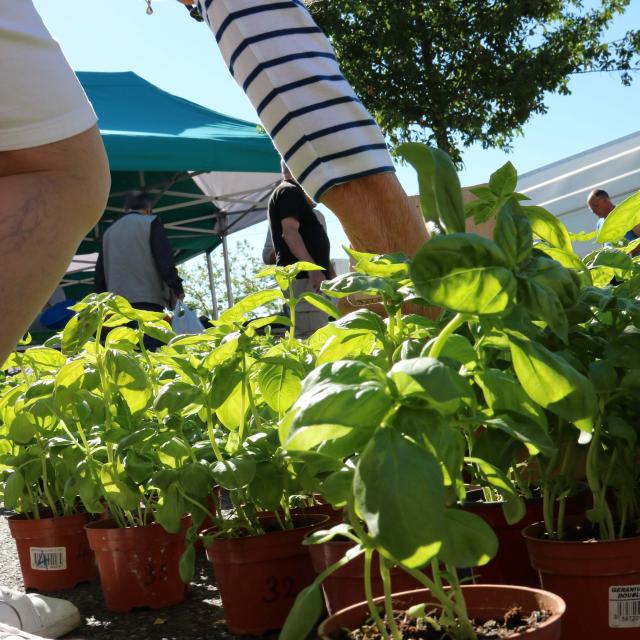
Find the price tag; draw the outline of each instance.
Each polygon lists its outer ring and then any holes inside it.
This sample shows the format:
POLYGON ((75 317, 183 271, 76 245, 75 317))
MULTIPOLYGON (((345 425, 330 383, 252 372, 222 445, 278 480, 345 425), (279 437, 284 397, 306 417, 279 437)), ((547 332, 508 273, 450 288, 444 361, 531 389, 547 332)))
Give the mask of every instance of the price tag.
POLYGON ((49 547, 45 548, 39 547, 30 547, 30 557, 31 569, 36 570, 50 571, 57 570, 63 570, 67 569, 66 547, 49 547))
POLYGON ((640 628, 640 585, 622 585, 609 587, 609 624, 610 628, 640 628))

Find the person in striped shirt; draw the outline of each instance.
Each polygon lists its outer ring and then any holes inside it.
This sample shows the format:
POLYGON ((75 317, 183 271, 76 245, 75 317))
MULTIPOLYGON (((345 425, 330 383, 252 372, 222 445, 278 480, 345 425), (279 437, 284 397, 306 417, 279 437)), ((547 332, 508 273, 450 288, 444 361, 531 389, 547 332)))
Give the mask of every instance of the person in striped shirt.
POLYGON ((338 216, 354 248, 377 253, 400 251, 413 254, 428 238, 424 222, 416 209, 411 204, 399 183, 382 133, 340 71, 333 49, 301 0, 178 0, 184 4, 194 7, 211 28, 230 72, 249 98, 276 147, 298 182, 313 199, 326 205, 338 216))

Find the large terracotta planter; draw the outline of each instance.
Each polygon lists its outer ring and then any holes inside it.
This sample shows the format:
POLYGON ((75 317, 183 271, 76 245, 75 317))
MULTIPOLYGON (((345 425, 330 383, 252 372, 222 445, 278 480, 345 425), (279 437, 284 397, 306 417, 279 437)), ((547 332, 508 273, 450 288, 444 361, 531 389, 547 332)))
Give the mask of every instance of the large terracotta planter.
MULTIPOLYGON (((521 606, 525 613, 537 610, 549 610, 553 615, 537 628, 524 633, 512 636, 510 640, 521 638, 528 640, 561 640, 562 618, 566 606, 561 598, 550 592, 525 587, 494 585, 469 585, 462 587, 470 619, 486 620, 493 618, 502 619, 505 613, 515 605, 521 606)), ((332 640, 332 634, 343 628, 356 629, 362 625, 369 616, 367 602, 362 602, 340 611, 323 622, 318 629, 318 636, 323 640, 332 640)), ((404 609, 425 602, 433 602, 433 597, 428 589, 417 590, 393 594, 394 605, 395 609, 404 609)), ((384 598, 377 598, 376 602, 381 603, 384 598)), ((608 640, 608 636, 603 636, 600 640, 608 640)))
POLYGON ((85 528, 91 549, 95 552, 105 604, 112 611, 125 612, 137 607, 163 608, 183 601, 186 595, 186 587, 179 575, 179 561, 184 549, 185 533, 191 523, 190 516, 185 516, 182 520, 181 532, 170 535, 157 523, 139 527, 119 528, 112 519, 90 523, 85 528))
MULTIPOLYGON (((538 575, 529 562, 527 546, 521 533, 523 528, 544 519, 542 498, 534 498, 525 500, 526 512, 522 520, 512 525, 506 522, 501 502, 482 502, 482 490, 474 490, 467 494, 471 501, 464 503, 463 509, 482 517, 491 527, 497 536, 499 545, 497 553, 488 564, 473 568, 474 580, 475 584, 498 584, 540 587, 538 575), (479 501, 472 501, 475 497, 479 501)), ((579 494, 566 499, 566 516, 583 514, 588 507, 587 503, 588 493, 583 487, 579 494)))
POLYGON ((92 580, 98 576, 94 556, 87 542, 84 527, 91 518, 86 512, 74 515, 36 519, 28 519, 23 515, 13 515, 8 518, 9 528, 16 543, 25 589, 30 588, 45 591, 68 589, 80 583, 92 580))
POLYGON ((523 530, 532 565, 539 571, 543 587, 558 594, 565 600, 567 607, 564 626, 563 640, 637 640, 640 636, 640 537, 611 541, 561 541, 544 539, 544 523, 537 523, 523 530))
MULTIPOLYGON (((364 559, 362 555, 355 558, 332 574, 323 581, 322 586, 327 610, 330 614, 362 601, 365 599, 364 580, 364 559)), ((347 550, 354 546, 354 542, 333 540, 325 543, 308 546, 314 570, 318 574, 342 558, 347 550)), ((391 572, 392 588, 394 592, 401 592, 421 588, 421 584, 400 568, 392 568, 391 572)), ((374 598, 383 595, 383 585, 378 566, 378 557, 376 552, 373 559, 371 582, 374 598)))
MULTIPOLYGON (((323 515, 292 516, 296 528, 284 531, 280 530, 261 535, 226 539, 217 538, 206 547, 207 556, 212 563, 222 601, 227 626, 233 634, 260 635, 269 630, 281 628, 299 592, 311 583, 315 577, 308 551, 302 544, 303 537, 313 528, 327 522, 327 516, 323 515)), ((268 526, 270 518, 261 519, 268 526)))

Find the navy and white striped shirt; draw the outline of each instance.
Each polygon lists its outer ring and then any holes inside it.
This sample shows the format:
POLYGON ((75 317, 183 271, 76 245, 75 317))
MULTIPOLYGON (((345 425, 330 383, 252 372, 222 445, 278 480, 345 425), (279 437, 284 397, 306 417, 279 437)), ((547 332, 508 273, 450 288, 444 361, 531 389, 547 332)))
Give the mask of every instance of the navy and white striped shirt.
POLYGON ((331 46, 300 0, 198 0, 200 9, 214 33, 220 49, 232 75, 248 96, 276 147, 301 186, 316 200, 330 187, 362 176, 394 170, 384 139, 377 125, 341 73, 331 46))

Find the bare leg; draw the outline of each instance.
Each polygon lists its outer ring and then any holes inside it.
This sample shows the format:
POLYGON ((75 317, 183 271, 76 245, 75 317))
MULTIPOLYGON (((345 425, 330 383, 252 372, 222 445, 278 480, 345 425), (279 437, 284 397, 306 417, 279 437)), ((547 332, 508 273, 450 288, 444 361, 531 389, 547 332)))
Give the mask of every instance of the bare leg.
POLYGON ((105 153, 97 126, 63 141, 38 147, 0 153, 0 299, 3 311, 0 321, 0 363, 4 361, 31 322, 37 315, 61 278, 83 237, 96 224, 104 209, 110 186, 110 177, 105 153))
POLYGON ((388 253, 399 251, 412 255, 427 241, 428 237, 425 222, 416 207, 412 205, 394 173, 382 173, 358 179, 333 187, 324 194, 321 199, 338 217, 354 249, 374 253, 388 253))

